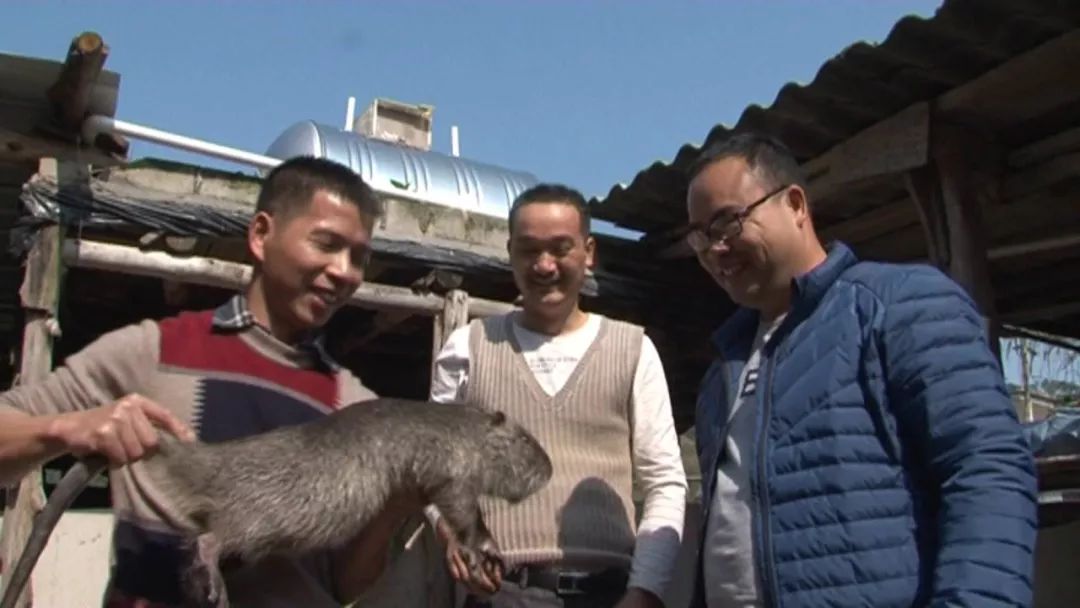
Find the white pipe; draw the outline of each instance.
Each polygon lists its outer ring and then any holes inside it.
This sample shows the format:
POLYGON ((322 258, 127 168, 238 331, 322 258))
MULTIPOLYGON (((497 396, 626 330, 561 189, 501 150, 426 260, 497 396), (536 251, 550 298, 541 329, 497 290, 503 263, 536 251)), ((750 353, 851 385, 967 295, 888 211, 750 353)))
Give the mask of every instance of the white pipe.
MULTIPOLYGON (((282 160, 204 141, 99 115, 91 115, 83 122, 82 131, 83 138, 90 141, 99 134, 105 132, 112 132, 165 145, 179 148, 265 169, 269 169, 281 164, 282 160)), ((478 208, 474 201, 446 195, 433 195, 426 193, 403 190, 384 179, 368 183, 378 193, 393 197, 442 206, 466 210, 470 213, 505 219, 505 214, 494 213, 478 208)))
POLYGON ((353 127, 355 108, 356 98, 353 96, 348 96, 345 124, 343 130, 353 132, 353 127))
POLYGON ((100 115, 91 115, 83 122, 82 135, 85 140, 92 141, 101 132, 111 132, 209 155, 266 169, 270 169, 280 164, 282 160, 176 134, 100 115))
POLYGON ((460 157, 459 134, 458 125, 452 125, 451 128, 451 155, 455 157, 460 157))

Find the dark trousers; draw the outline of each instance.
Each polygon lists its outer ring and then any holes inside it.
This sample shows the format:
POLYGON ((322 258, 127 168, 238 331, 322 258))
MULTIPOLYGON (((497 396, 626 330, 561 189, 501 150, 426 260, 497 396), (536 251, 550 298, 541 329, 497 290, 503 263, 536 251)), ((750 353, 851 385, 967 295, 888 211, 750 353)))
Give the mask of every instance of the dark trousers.
POLYGON ((594 592, 587 594, 559 596, 555 592, 534 587, 525 588, 513 583, 504 583, 499 591, 487 599, 481 599, 471 595, 466 598, 463 608, 612 608, 623 596, 625 590, 612 590, 604 592, 594 592))
POLYGON ((625 578, 622 578, 619 584, 604 584, 587 592, 561 595, 552 590, 534 586, 526 586, 504 579, 499 592, 485 599, 470 595, 466 597, 463 608, 611 608, 625 595, 625 578))

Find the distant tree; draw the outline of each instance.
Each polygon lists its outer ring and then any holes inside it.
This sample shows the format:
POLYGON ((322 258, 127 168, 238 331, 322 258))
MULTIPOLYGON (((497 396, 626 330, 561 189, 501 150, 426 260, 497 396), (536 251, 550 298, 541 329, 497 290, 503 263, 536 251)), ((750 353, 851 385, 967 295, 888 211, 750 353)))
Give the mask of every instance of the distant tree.
POLYGON ((1023 337, 1007 338, 1002 341, 1002 352, 1011 352, 1017 356, 1021 366, 1019 383, 1010 382, 1008 388, 1013 394, 1018 395, 1021 401, 1030 393, 1038 393, 1050 397, 1058 406, 1073 405, 1080 405, 1080 342, 1062 337, 1036 334, 1032 331, 1023 337))

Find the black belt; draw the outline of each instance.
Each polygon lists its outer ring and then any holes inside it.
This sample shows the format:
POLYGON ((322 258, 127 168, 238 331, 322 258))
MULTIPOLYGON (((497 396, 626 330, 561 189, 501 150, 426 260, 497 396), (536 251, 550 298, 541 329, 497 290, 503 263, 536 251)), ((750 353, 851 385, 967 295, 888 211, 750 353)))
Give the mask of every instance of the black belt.
POLYGON ((503 580, 512 582, 525 587, 537 587, 563 595, 577 595, 597 592, 620 591, 624 590, 628 581, 628 574, 625 569, 611 568, 593 573, 560 570, 555 568, 530 566, 525 565, 508 572, 503 576, 503 580))

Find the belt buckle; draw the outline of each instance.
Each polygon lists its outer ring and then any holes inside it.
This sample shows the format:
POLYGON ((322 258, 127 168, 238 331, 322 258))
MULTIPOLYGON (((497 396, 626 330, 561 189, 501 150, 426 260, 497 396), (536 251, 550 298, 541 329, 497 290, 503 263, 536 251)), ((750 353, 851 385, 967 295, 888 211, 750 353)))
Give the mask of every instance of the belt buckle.
POLYGON ((584 590, 580 586, 580 582, 586 577, 577 573, 561 573, 557 574, 556 585, 556 593, 560 595, 579 595, 584 594, 584 590))

